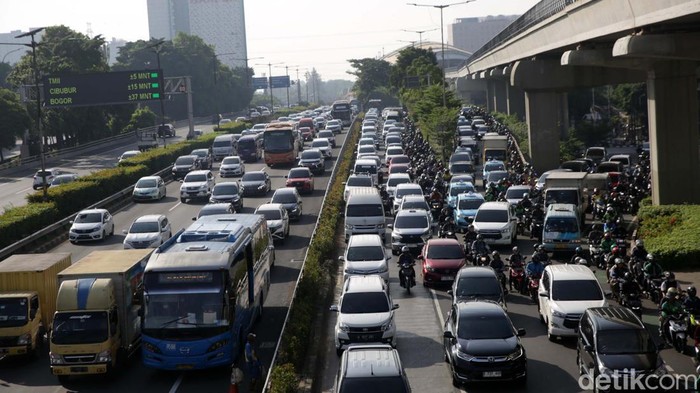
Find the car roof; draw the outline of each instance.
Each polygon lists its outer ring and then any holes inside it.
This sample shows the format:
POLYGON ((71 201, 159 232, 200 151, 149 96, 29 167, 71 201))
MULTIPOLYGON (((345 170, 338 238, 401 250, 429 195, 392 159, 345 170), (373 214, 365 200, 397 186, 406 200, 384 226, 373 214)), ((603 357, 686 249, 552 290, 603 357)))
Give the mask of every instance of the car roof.
POLYGON ((456 304, 457 312, 462 316, 466 314, 471 315, 476 315, 483 316, 487 315, 494 316, 508 316, 502 306, 497 303, 488 301, 471 301, 469 302, 461 302, 456 304))
POLYGON ((205 175, 212 172, 209 170, 197 170, 189 172, 186 176, 195 175, 205 175))
POLYGON ((217 210, 226 211, 230 209, 231 205, 230 203, 211 203, 204 205, 200 210, 200 212, 203 211, 217 210))
POLYGON ((560 264, 558 265, 549 265, 545 268, 550 274, 551 280, 596 280, 594 273, 586 266, 571 264, 560 264))
POLYGON ((470 191, 471 192, 457 194, 458 200, 465 199, 472 199, 485 200, 484 196, 478 192, 470 191))
POLYGON ((410 210, 402 210, 398 211, 395 215, 395 219, 396 218, 400 216, 422 216, 427 217, 430 213, 424 210, 412 209, 408 209, 410 210))
POLYGON ((401 188, 402 189, 406 188, 411 189, 420 189, 422 192, 422 190, 421 186, 415 183, 404 183, 397 185, 397 189, 401 188))
MULTIPOLYGON (((158 180, 162 178, 159 176, 144 176, 139 179, 139 181, 144 180, 158 180)), ((65 174, 68 175, 72 175, 70 174, 65 174)), ((65 175, 61 175, 59 176, 63 176, 65 175)))
POLYGON ((260 205, 256 210, 256 212, 259 211, 277 210, 284 209, 283 205, 278 203, 267 203, 260 205))
POLYGON ((505 202, 491 201, 489 202, 484 202, 480 207, 480 209, 488 210, 490 209, 501 210, 508 209, 510 206, 510 202, 505 202))
POLYGON ((277 189, 274 194, 297 194, 297 189, 294 187, 284 187, 277 189))
POLYGON ((354 275, 348 277, 344 284, 343 291, 345 293, 370 292, 386 292, 386 285, 381 276, 377 275, 354 275))
POLYGON ((411 180, 410 179, 410 175, 405 173, 393 173, 389 175, 389 178, 403 178, 411 180))
POLYGON ((463 277, 496 277, 496 274, 493 269, 487 266, 465 266, 459 270, 457 274, 458 278, 463 277))
POLYGON ((224 182, 216 183, 214 186, 215 188, 221 186, 229 186, 233 185, 238 186, 240 185, 238 183, 233 181, 228 181, 230 182, 224 182))
POLYGON ((146 222, 157 221, 165 217, 164 215, 160 214, 148 214, 150 215, 145 215, 137 218, 134 222, 146 222))
POLYGON ((104 209, 100 209, 98 208, 96 209, 87 209, 79 211, 77 214, 100 213, 108 213, 108 210, 104 209))
POLYGON ((352 246, 375 246, 375 245, 383 247, 383 242, 378 234, 358 234, 354 235, 350 235, 348 243, 348 248, 352 246))
POLYGON ((387 377, 392 377, 401 376, 403 373, 397 350, 386 344, 351 344, 344 353, 341 361, 345 363, 344 372, 344 377, 352 379, 357 378, 387 377))
POLYGON ((607 306, 605 307, 595 307, 589 308, 585 311, 589 316, 592 323, 598 331, 605 330, 620 330, 624 329, 637 330, 643 330, 646 328, 643 324, 631 310, 625 307, 615 306, 607 306))
POLYGON ((199 157, 195 155, 189 154, 185 155, 182 155, 177 157, 177 159, 184 158, 182 157, 189 158, 190 158, 194 160, 198 159, 199 157))
POLYGON ((421 201, 427 203, 425 200, 425 197, 420 195, 407 195, 403 197, 404 204, 406 202, 410 202, 421 201))
POLYGON ((456 239, 448 238, 431 238, 433 239, 429 239, 426 245, 433 246, 438 246, 455 245, 460 246, 460 242, 456 239))

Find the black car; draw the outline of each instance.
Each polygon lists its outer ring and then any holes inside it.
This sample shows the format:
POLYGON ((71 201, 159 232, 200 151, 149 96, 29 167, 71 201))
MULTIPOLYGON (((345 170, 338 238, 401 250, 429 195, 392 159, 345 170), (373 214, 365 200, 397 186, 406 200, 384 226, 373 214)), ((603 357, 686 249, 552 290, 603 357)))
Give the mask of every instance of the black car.
POLYGON ((234 182, 225 182, 221 183, 217 183, 212 189, 209 203, 230 203, 234 208, 236 212, 241 212, 243 207, 243 198, 238 183, 234 182))
POLYGON ((495 272, 491 267, 483 266, 465 266, 458 271, 451 289, 447 291, 452 297, 453 304, 469 301, 490 301, 500 304, 505 310, 506 306, 505 294, 498 278, 495 272))
POLYGON ((464 383, 480 381, 491 381, 516 380, 523 383, 527 376, 527 360, 525 350, 520 341, 520 337, 525 335, 525 329, 515 329, 505 310, 495 303, 491 302, 476 301, 460 303, 453 305, 445 323, 443 338, 445 360, 449 363, 454 386, 458 387, 464 383))
POLYGON ((178 157, 173 165, 172 170, 172 175, 175 180, 181 179, 185 177, 190 171, 201 169, 199 160, 198 156, 194 155, 187 155, 178 157))
POLYGON ((601 370, 606 370, 613 380, 617 374, 621 379, 628 375, 632 369, 637 376, 655 374, 659 376, 666 373, 665 365, 659 354, 659 350, 642 321, 628 308, 616 306, 588 308, 584 313, 579 323, 579 331, 577 341, 577 364, 581 375, 587 375, 591 381, 595 381, 601 370))
POLYGON ((325 171, 325 159, 323 155, 320 150, 316 149, 308 149, 300 153, 299 160, 298 166, 300 166, 309 168, 314 174, 318 175, 322 175, 325 171))
POLYGON ((195 149, 189 154, 198 156, 200 164, 200 169, 211 169, 213 164, 213 157, 209 149, 195 149))
POLYGON ((271 203, 278 203, 283 205, 288 212, 290 221, 295 221, 300 219, 302 215, 302 211, 303 203, 299 193, 295 187, 284 187, 276 190, 270 202, 271 203))
POLYGON ((268 193, 271 189, 271 181, 269 176, 266 172, 262 171, 249 171, 244 174, 241 179, 240 183, 243 189, 243 196, 256 195, 264 195, 268 193))

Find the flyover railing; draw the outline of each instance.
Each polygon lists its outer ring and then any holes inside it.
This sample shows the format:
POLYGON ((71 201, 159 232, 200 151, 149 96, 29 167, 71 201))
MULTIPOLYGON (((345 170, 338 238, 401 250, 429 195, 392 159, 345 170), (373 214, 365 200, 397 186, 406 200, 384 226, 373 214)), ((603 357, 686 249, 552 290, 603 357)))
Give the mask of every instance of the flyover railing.
POLYGON ((523 31, 562 11, 569 5, 582 0, 542 0, 508 26, 493 38, 472 54, 467 61, 468 64, 477 59, 494 48, 523 31))

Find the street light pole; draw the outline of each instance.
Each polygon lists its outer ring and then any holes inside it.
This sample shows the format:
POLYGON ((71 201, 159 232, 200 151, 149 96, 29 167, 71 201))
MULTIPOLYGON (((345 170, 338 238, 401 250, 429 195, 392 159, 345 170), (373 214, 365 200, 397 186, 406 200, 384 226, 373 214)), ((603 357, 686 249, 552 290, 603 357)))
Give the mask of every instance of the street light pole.
POLYGON ((6 53, 3 57, 1 62, 0 63, 5 63, 5 61, 6 57, 10 54, 18 51, 22 49, 23 48, 18 48, 14 50, 12 50, 6 53))
POLYGON ((435 28, 434 29, 428 30, 421 30, 419 31, 415 30, 411 30, 401 29, 406 32, 417 33, 419 34, 419 48, 422 47, 422 34, 427 32, 431 32, 439 29, 435 28))
POLYGON ((257 64, 255 65, 259 65, 263 66, 267 64, 269 73, 268 76, 268 86, 270 93, 270 114, 274 113, 274 104, 272 88, 272 66, 275 65, 279 65, 284 64, 283 62, 279 62, 277 63, 257 64))
POLYGON ((441 38, 442 75, 443 77, 442 85, 443 95, 443 107, 446 107, 446 98, 445 75, 445 57, 444 34, 443 11, 446 8, 456 5, 471 3, 477 0, 467 0, 463 1, 454 3, 438 5, 421 4, 413 3, 408 3, 406 4, 421 7, 428 7, 437 8, 440 10, 441 38))
POLYGON ((163 131, 162 139, 163 137, 164 148, 167 143, 164 128, 165 124, 164 119, 165 115, 164 108, 164 101, 163 97, 165 92, 164 76, 161 67, 160 57, 160 53, 162 46, 166 41, 163 39, 159 39, 151 45, 147 46, 146 49, 150 49, 153 48, 156 55, 158 74, 159 72, 159 82, 163 90, 163 94, 160 94, 159 101, 160 105, 161 119, 160 127, 158 129, 158 135, 163 131))
POLYGON ((46 168, 44 150, 44 139, 42 127, 41 101, 41 97, 39 85, 39 74, 36 59, 36 48, 38 44, 35 40, 35 35, 44 30, 43 26, 17 36, 14 38, 22 38, 27 36, 31 36, 31 43, 25 45, 32 48, 32 65, 36 89, 37 128, 39 136, 39 150, 43 191, 43 196, 44 200, 47 200, 47 193, 48 185, 46 179, 46 168))

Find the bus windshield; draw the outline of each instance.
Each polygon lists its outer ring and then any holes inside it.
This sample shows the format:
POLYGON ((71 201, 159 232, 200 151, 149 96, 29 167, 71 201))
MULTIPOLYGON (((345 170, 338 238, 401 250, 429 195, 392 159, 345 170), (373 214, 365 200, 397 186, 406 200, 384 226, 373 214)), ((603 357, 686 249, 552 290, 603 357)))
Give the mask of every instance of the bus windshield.
POLYGON ((270 130, 264 132, 264 141, 265 151, 270 152, 287 152, 293 150, 294 139, 291 131, 268 131, 270 130))

